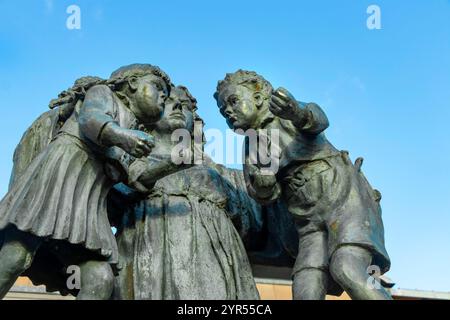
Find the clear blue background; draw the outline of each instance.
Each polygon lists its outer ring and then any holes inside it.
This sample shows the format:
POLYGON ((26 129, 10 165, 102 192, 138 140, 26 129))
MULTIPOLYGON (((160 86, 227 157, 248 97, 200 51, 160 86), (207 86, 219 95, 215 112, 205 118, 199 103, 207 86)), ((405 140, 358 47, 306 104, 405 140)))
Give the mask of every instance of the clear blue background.
POLYGON ((366 160, 363 168, 370 182, 383 193, 383 205, 387 247, 393 262, 389 275, 401 288, 450 291, 450 100, 450 2, 445 0, 371 1, 170 1, 155 1, 75 0, 69 1, 19 0, 0 0, 0 195, 5 194, 12 165, 12 154, 23 133, 36 117, 46 110, 49 100, 71 85, 76 78, 88 74, 106 77, 119 66, 135 62, 146 62, 158 65, 170 74, 175 83, 187 85, 199 101, 199 111, 209 128, 227 129, 212 97, 217 82, 226 73, 241 68, 256 70, 277 86, 285 86, 302 101, 314 101, 323 106, 331 122, 327 137, 339 148, 349 150, 353 159, 362 155, 366 160), (72 3, 81 7, 82 30, 66 29, 67 8, 72 3), (367 7, 374 3, 381 7, 382 30, 367 30, 367 7))

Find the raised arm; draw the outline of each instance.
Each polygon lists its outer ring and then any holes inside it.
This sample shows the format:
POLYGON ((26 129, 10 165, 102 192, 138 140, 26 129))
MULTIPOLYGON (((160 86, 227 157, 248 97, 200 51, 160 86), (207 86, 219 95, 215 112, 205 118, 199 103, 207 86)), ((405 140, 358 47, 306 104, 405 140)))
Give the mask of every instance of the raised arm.
POLYGON ((270 111, 275 115, 287 120, 290 120, 297 129, 305 133, 316 135, 319 134, 328 128, 329 124, 328 118, 322 109, 316 103, 305 103, 297 101, 285 88, 280 88, 273 92, 270 104, 270 111))
POLYGON ((149 154, 154 145, 153 137, 143 132, 120 127, 117 121, 113 92, 106 85, 97 85, 88 90, 82 107, 79 114, 79 119, 80 129, 84 136, 96 145, 103 147, 111 147, 116 146, 121 148, 128 153, 136 157, 140 157, 149 154))
POLYGON ((112 92, 106 85, 99 85, 93 87, 87 91, 84 102, 79 114, 79 120, 80 128, 85 137, 86 137, 92 142, 100 146, 104 146, 106 147, 113 146, 112 136, 103 134, 107 124, 118 126, 118 124, 115 120, 114 103, 112 92))

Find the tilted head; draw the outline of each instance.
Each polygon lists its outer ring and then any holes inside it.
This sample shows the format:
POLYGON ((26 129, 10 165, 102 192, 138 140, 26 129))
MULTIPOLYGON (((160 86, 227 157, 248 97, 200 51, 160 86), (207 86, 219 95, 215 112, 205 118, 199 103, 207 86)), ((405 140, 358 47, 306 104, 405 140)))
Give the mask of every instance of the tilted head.
POLYGON ((224 80, 218 82, 216 93, 214 95, 221 113, 226 118, 228 126, 232 129, 240 129, 244 130, 253 129, 259 129, 267 119, 273 117, 268 108, 273 89, 271 84, 260 75, 252 71, 239 70, 234 73, 227 74, 224 80))
POLYGON ((160 132, 166 132, 171 133, 177 129, 186 129, 192 132, 194 124, 194 120, 196 120, 197 101, 190 93, 186 87, 178 86, 171 89, 170 95, 166 101, 164 111, 161 119, 157 123, 155 129, 160 132))
POLYGON ((113 72, 108 82, 110 85, 114 85, 116 93, 122 98, 129 100, 129 106, 131 110, 142 124, 150 124, 158 121, 162 114, 164 107, 165 100, 169 96, 172 84, 167 74, 158 67, 148 64, 131 64, 133 65, 124 66, 113 72))

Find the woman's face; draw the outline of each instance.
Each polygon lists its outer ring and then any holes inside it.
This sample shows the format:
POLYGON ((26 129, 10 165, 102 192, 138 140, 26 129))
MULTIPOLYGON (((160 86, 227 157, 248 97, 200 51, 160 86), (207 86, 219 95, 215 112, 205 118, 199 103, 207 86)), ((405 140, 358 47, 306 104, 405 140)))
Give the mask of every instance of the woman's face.
POLYGON ((136 115, 139 119, 141 123, 151 123, 156 121, 160 118, 164 108, 164 104, 168 94, 168 89, 166 83, 159 77, 155 75, 146 75, 146 76, 135 79, 133 85, 136 89, 135 95, 136 107, 136 115))
POLYGON ((158 122, 156 126, 157 131, 172 132, 177 129, 186 129, 192 132, 193 128, 193 105, 190 99, 182 89, 177 88, 173 88, 169 97, 165 103, 164 111, 162 117, 158 122))

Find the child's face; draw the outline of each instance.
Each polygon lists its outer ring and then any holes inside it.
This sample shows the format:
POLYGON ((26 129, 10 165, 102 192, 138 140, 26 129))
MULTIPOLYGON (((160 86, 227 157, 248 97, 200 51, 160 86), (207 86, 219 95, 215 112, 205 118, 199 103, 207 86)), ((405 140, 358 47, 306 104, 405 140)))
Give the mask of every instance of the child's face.
POLYGON ((230 84, 220 91, 217 100, 218 105, 221 113, 225 118, 229 127, 234 130, 239 129, 246 130, 251 129, 255 129, 256 122, 259 110, 256 103, 254 91, 242 85, 238 85, 230 84))
POLYGON ((137 116, 142 123, 151 123, 159 120, 164 109, 164 104, 168 94, 168 89, 166 83, 159 77, 155 75, 148 75, 136 79, 133 85, 136 89, 135 94, 137 116))
POLYGON ((184 91, 178 88, 172 88, 170 96, 166 101, 164 111, 161 120, 157 122, 156 129, 159 131, 169 131, 171 132, 177 129, 186 129, 192 132, 193 124, 193 106, 191 101, 184 91))

